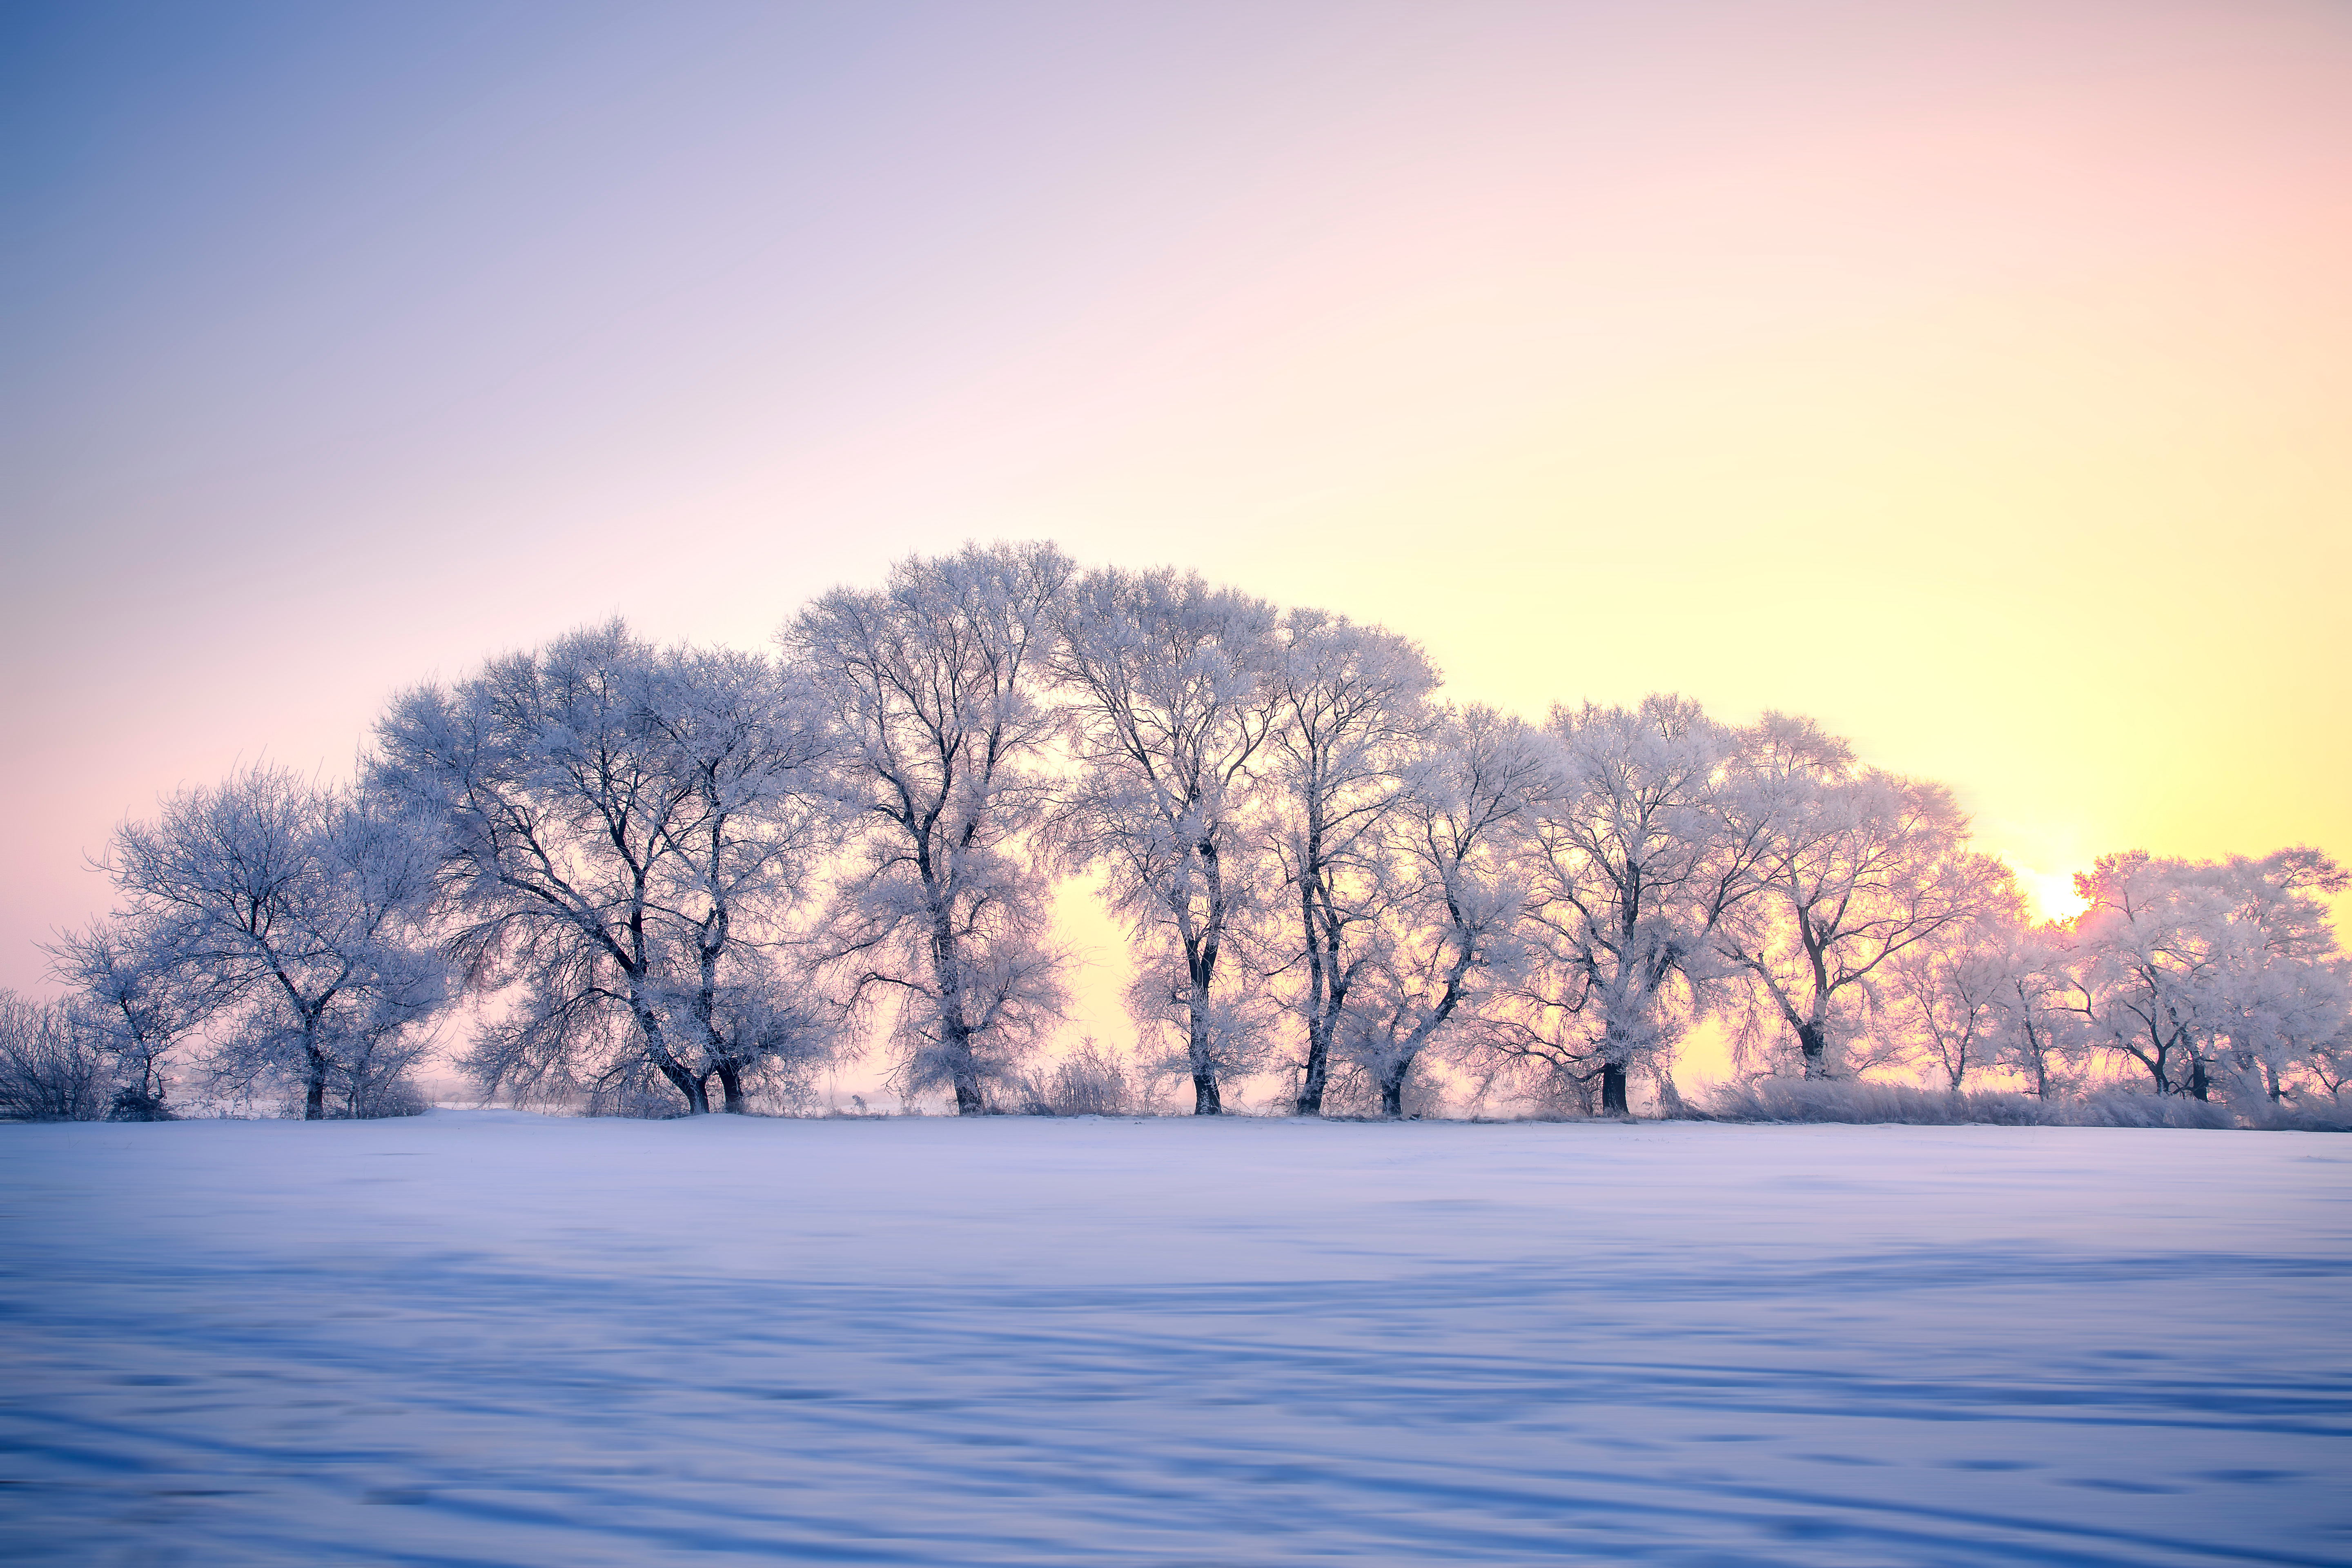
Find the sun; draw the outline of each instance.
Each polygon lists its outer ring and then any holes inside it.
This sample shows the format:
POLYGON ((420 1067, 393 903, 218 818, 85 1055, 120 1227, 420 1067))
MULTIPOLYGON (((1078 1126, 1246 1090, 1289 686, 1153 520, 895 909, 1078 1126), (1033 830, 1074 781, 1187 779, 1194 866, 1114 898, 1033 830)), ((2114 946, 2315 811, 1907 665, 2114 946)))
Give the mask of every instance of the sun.
POLYGON ((2074 871, 2043 871, 2021 867, 2015 869, 2017 883, 2026 894, 2034 910, 2042 920, 2055 921, 2069 921, 2088 907, 2087 901, 2075 891, 2074 871))

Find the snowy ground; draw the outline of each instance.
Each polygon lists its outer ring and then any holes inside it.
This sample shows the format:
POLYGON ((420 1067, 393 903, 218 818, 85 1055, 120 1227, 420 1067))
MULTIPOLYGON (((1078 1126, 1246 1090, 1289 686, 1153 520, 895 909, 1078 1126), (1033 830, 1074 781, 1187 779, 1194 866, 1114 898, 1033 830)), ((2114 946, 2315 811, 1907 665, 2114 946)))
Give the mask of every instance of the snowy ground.
POLYGON ((1 1555, 28 1563, 625 1564, 775 1560, 871 1563, 2325 1564, 2352 1560, 2352 1136, 2044 1129, 986 1121, 595 1122, 450 1111, 399 1123, 0 1127, 1 1555))

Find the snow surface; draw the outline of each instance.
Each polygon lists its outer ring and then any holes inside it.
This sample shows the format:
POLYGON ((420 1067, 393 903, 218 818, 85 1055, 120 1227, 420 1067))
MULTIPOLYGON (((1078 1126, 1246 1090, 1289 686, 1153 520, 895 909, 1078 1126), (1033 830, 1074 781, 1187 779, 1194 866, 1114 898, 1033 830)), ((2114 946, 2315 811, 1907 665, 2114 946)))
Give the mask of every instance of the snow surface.
POLYGON ((0 1127, 5 1382, 0 1552, 16 1562, 93 1563, 1004 1563, 2318 1564, 2352 1561, 2351 1139, 2324 1135, 2069 1129, 915 1120, 636 1123, 445 1111, 404 1122, 0 1127))

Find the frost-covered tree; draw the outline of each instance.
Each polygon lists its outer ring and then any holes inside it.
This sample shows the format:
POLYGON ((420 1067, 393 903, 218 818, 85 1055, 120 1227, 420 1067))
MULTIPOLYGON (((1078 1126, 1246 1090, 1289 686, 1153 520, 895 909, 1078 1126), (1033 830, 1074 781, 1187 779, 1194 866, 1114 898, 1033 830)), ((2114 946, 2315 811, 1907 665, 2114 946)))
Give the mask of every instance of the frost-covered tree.
POLYGON ((969 546, 954 555, 900 561, 879 593, 838 588, 813 603, 780 637, 822 692, 840 753, 840 775, 864 832, 835 900, 826 949, 855 1003, 891 996, 902 1093, 948 1088, 961 1115, 986 1111, 991 1088, 1015 1078, 1024 1057, 1064 1016, 1066 956, 1051 938, 1048 883, 1034 863, 1029 841, 1049 798, 1041 763, 1060 720, 1043 694, 1049 622, 1074 569, 1055 547, 1037 544, 969 546))
POLYGON ((2019 1077, 2037 1098, 2047 1100, 2061 1082, 2072 1080, 2084 1051, 2083 1018, 2076 1005, 2080 994, 2073 965, 2074 945, 2071 933, 2063 924, 2050 922, 2012 931, 2000 966, 2001 984, 1994 1002, 1993 1030, 1989 1041, 1990 1065, 2019 1077))
MULTIPOLYGON (((432 833, 439 850, 436 880, 454 952, 477 987, 509 992, 479 1035, 466 1064, 486 1086, 529 1093, 593 1089, 649 1074, 670 1086, 689 1113, 709 1111, 714 1079, 729 1110, 744 1109, 744 1078, 783 1047, 776 1030, 732 1024, 726 996, 766 993, 778 984, 776 944, 801 902, 813 862, 832 846, 822 770, 828 746, 818 706, 794 676, 755 656, 651 647, 616 622, 497 660, 453 689, 424 687, 402 696, 378 729, 370 786, 432 833)), ((802 1056, 814 1043, 801 1031, 784 1054, 802 1056)))
MULTIPOLYGON (((2042 1022, 2025 1005, 2027 977, 2019 971, 2021 942, 2027 928, 2023 900, 2006 867, 1988 875, 1979 905, 1969 916, 1897 952, 1886 964, 1885 996, 1879 1012, 1888 1059, 1920 1067, 1943 1079, 1952 1090, 1963 1089, 1969 1076, 1998 1067, 2007 1026, 2014 1017, 2029 1041, 2042 1022)), ((2046 1049, 2038 1058, 2037 1082, 2046 1085, 2046 1049)))
POLYGON ((1428 700, 1439 678, 1417 646, 1393 634, 1318 610, 1293 609, 1284 613, 1276 630, 1271 681, 1276 715, 1264 758, 1270 845, 1284 880, 1279 908, 1268 910, 1264 949, 1302 1027, 1304 1047, 1295 1106, 1297 1115, 1318 1115, 1355 984, 1376 952, 1372 938, 1392 898, 1388 831, 1402 799, 1405 772, 1422 753, 1440 717, 1428 700))
POLYGON ((2088 906, 2073 922, 2077 1007, 2090 1047, 2138 1064, 2157 1092, 2210 1099, 2217 1087, 2250 1102, 2283 1098, 2292 1078, 2344 1038, 2352 990, 2321 898, 2346 889, 2347 874, 2317 851, 2297 847, 2263 858, 2198 863, 2136 852, 2103 857, 2076 883, 2088 906))
POLYGON ((215 1081, 243 1090, 284 1079, 300 1085, 306 1119, 325 1117, 331 1092, 351 1114, 422 1057, 426 1027, 449 999, 448 974, 418 926, 433 889, 434 848, 407 822, 346 791, 313 785, 288 770, 256 765, 218 786, 187 791, 167 801, 155 822, 125 824, 116 834, 109 865, 122 900, 123 928, 138 932, 144 951, 130 966, 184 987, 178 1005, 205 1012, 205 1068, 215 1081))
POLYGON ((1533 920, 1541 954, 1504 1046, 1511 1054, 1580 1082, 1599 1079, 1603 1114, 1627 1114, 1629 1077, 1639 1068, 1667 1079, 1674 1047, 1705 1011, 1707 988, 1727 972, 1714 943, 1720 927, 1741 900, 1751 896, 1765 837, 1758 824, 1726 804, 1736 784, 1741 738, 1686 699, 1660 693, 1635 708, 1556 708, 1551 716, 1552 774, 1532 817, 1533 920))
POLYGON ((171 1069, 224 1000, 215 976, 175 961, 166 932, 115 914, 64 933, 48 948, 54 973, 79 995, 88 1023, 115 1063, 114 1115, 124 1120, 168 1120, 171 1069))
POLYGON ((1475 705, 1442 719, 1422 757, 1405 766, 1396 808, 1382 822, 1377 918, 1370 924, 1362 968, 1347 999, 1337 1049, 1372 1079, 1384 1117, 1400 1117, 1407 1078, 1431 1048, 1484 1043, 1490 1031, 1489 1003, 1517 981, 1524 956, 1528 887, 1517 854, 1529 813, 1549 782, 1548 758, 1539 737, 1521 721, 1475 705))
POLYGON ((692 1042, 696 1061, 720 1085, 722 1110, 743 1112, 750 1078, 796 1081, 834 1052, 838 1022, 805 986, 813 874, 840 841, 844 816, 827 773, 835 751, 824 704, 803 670, 751 654, 677 647, 656 658, 647 686, 645 716, 657 763, 688 795, 689 808, 665 818, 654 888, 657 931, 678 951, 655 986, 676 1038, 692 1042))
POLYGON ((1069 744, 1076 771, 1055 811, 1055 839, 1066 864, 1101 868, 1111 906, 1133 931, 1141 967, 1129 1003, 1143 1026, 1172 1032, 1181 1043, 1175 1063, 1193 1082, 1196 1114, 1221 1113, 1223 1079, 1255 1066, 1264 1033, 1247 965, 1228 961, 1271 889, 1257 808, 1256 773, 1283 712, 1275 679, 1276 612, 1268 603, 1170 569, 1139 573, 1107 569, 1074 584, 1060 612, 1055 658, 1061 691, 1070 709, 1069 744))
POLYGON ((1834 1077, 1847 1071, 1843 1050, 1881 997, 1882 967, 1895 956, 1982 910, 2002 879, 1999 863, 1967 850, 1967 821, 1943 786, 1903 779, 1857 763, 1849 747, 1805 720, 1769 713, 1750 735, 1739 777, 1726 797, 1734 831, 1757 842, 1753 889, 1716 929, 1718 952, 1747 973, 1751 986, 1736 1043, 1748 1060, 1773 1037, 1794 1045, 1803 1077, 1834 1077))
POLYGON ((2352 874, 2316 849, 2297 846, 2261 858, 2231 857, 2217 870, 2231 900, 2225 965, 2229 979, 2218 1027, 2223 1066, 2239 1097, 2251 1100, 2256 1092, 2274 1102, 2290 1097, 2297 1081, 2309 1079, 2319 1065, 2352 1043, 2352 963, 2339 948, 2325 900, 2352 888, 2352 874))

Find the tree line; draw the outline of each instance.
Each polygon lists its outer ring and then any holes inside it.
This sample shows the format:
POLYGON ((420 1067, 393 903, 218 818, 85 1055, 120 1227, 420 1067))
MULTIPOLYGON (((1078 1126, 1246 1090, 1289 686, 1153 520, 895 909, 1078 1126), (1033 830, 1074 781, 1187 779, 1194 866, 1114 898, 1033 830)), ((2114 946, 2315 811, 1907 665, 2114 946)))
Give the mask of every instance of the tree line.
POLYGON ((1127 998, 1145 1068, 1189 1086, 1195 1112, 1219 1114, 1237 1079, 1279 1072, 1297 1114, 1322 1114, 1343 1088, 1393 1117, 1437 1062, 1545 1104, 1622 1115, 1639 1080, 1672 1109, 1676 1046, 1706 1018, 1727 1021, 1744 1070, 1819 1079, 1889 1068, 2054 1096, 2116 1080, 2205 1100, 2334 1103, 2352 1063, 2352 976, 2323 904, 2348 877, 2312 848, 2207 863, 2112 854, 2077 879, 2082 914, 2037 924, 2006 866, 1977 851, 1949 791, 1870 767, 1811 721, 1776 713, 1734 727, 1677 696, 1553 710, 1542 724, 1442 697, 1438 671, 1410 639, 1320 610, 1286 608, 1179 571, 1082 570, 1052 544, 1020 542, 899 562, 879 589, 836 588, 793 616, 769 653, 648 645, 616 620, 395 699, 346 786, 258 764, 121 827, 102 862, 121 894, 114 910, 52 945, 65 1001, 0 1000, 0 1108, 19 1115, 166 1116, 175 1071, 219 1092, 290 1087, 311 1119, 393 1110, 457 1004, 480 1002, 458 1063, 490 1094, 741 1112, 757 1094, 803 1093, 828 1062, 878 1043, 901 1095, 946 1094, 963 1115, 1002 1109, 1065 1021, 1073 960, 1048 919, 1057 880, 1091 876, 1131 938, 1136 977, 1127 998))

